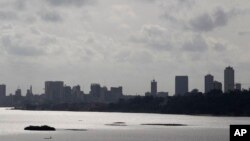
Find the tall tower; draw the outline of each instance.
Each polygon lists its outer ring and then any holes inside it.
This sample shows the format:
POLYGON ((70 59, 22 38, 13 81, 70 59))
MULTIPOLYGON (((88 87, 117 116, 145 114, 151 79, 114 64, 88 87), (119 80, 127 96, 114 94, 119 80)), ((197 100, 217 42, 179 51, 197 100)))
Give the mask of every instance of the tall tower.
POLYGON ((205 93, 207 93, 214 89, 214 85, 213 87, 214 83, 213 85, 214 81, 214 77, 210 74, 207 74, 205 77, 205 93))
POLYGON ((224 73, 224 90, 225 94, 227 92, 229 92, 234 90, 234 82, 235 84, 234 79, 234 69, 231 67, 229 66, 225 68, 224 73))
POLYGON ((188 93, 188 76, 176 76, 175 79, 175 95, 183 95, 187 93, 188 93))
POLYGON ((152 82, 151 80, 151 95, 156 96, 157 92, 157 83, 154 79, 152 82))
POLYGON ((63 94, 64 90, 64 82, 62 81, 46 81, 45 84, 45 94, 49 101, 50 100, 54 102, 60 102, 62 99, 63 94))
POLYGON ((2 98, 6 96, 6 85, 5 84, 1 84, 0 87, 0 98, 2 98))

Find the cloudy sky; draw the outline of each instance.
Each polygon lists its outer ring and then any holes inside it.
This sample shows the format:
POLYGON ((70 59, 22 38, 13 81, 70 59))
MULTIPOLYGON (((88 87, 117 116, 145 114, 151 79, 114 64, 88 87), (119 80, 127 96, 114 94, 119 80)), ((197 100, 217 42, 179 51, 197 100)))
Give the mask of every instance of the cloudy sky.
MULTIPOLYGON (((204 75, 210 73, 214 75, 216 80, 222 81, 224 68, 229 65, 234 66, 237 82, 250 83, 250 55, 249 41, 250 37, 250 0, 125 0, 19 0, 0 0, 0 83, 7 84, 7 93, 13 93, 17 87, 21 88, 23 93, 26 93, 26 89, 32 84, 35 93, 43 93, 44 81, 49 80, 63 80, 69 86, 80 84, 85 92, 89 92, 90 83, 100 83, 108 87, 123 85, 125 94, 142 94, 150 89, 150 82, 154 77, 158 82, 158 91, 169 91, 172 95, 174 88, 174 81, 175 75, 189 75, 189 89, 197 88, 203 91, 204 75)), ((243 87, 249 87, 246 83, 243 87)))

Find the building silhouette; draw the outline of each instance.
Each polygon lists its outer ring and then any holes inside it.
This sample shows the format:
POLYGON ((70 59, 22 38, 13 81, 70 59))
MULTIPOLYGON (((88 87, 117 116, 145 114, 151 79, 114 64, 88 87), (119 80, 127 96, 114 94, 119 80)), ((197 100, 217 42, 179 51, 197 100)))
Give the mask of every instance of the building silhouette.
POLYGON ((158 92, 157 95, 157 97, 161 97, 165 98, 169 96, 168 92, 158 92))
POLYGON ((151 94, 152 96, 156 96, 157 92, 157 83, 154 79, 152 82, 151 80, 151 94))
POLYGON ((20 97, 22 96, 21 89, 19 87, 15 92, 15 96, 20 97))
POLYGON ((205 93, 207 93, 214 89, 214 78, 211 74, 207 74, 205 77, 205 93))
POLYGON ((218 81, 214 81, 213 84, 213 89, 216 90, 222 91, 222 83, 218 81))
POLYGON ((64 87, 64 82, 62 81, 46 81, 45 84, 45 94, 48 100, 54 101, 55 102, 59 102, 61 101, 63 97, 64 87))
POLYGON ((90 95, 92 95, 94 97, 99 98, 101 95, 101 88, 100 84, 93 83, 95 84, 91 84, 90 91, 90 95))
POLYGON ((111 93, 117 95, 118 96, 122 96, 123 95, 123 91, 121 86, 117 87, 111 87, 110 89, 111 93))
POLYGON ((6 85, 5 84, 1 84, 0 87, 0 97, 1 99, 5 97, 6 97, 6 85))
POLYGON ((236 83, 235 85, 235 89, 241 91, 241 83, 236 83))
POLYGON ((188 93, 188 76, 176 76, 175 79, 175 95, 179 96, 177 95, 180 95, 181 96, 187 93, 188 93))
POLYGON ((123 89, 120 85, 119 87, 111 87, 110 89, 110 93, 111 101, 116 101, 123 97, 123 89))
POLYGON ((108 98, 108 94, 110 94, 107 87, 106 86, 102 86, 104 87, 101 87, 100 100, 102 102, 106 102, 108 100, 107 96, 108 98))
POLYGON ((27 89, 26 96, 26 97, 31 98, 33 96, 32 87, 31 85, 29 89, 27 89))
POLYGON ((80 85, 75 85, 75 87, 74 85, 70 91, 70 89, 66 90, 68 91, 68 97, 70 98, 67 98, 67 101, 70 101, 74 103, 80 102, 84 101, 85 97, 85 95, 83 91, 81 89, 80 85))
POLYGON ((224 92, 226 93, 234 90, 234 84, 235 86, 234 82, 235 84, 234 79, 234 69, 231 67, 229 66, 225 68, 224 73, 224 92))
POLYGON ((70 86, 65 85, 63 88, 63 94, 61 98, 61 99, 63 102, 67 102, 71 100, 72 94, 72 90, 70 86))

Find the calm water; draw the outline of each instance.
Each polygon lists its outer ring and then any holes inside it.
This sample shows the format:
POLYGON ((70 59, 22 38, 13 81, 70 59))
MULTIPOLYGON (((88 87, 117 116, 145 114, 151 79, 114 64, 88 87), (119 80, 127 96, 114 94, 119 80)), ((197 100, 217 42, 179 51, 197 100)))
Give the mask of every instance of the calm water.
POLYGON ((0 141, 42 141, 49 140, 47 138, 52 137, 51 141, 229 141, 229 124, 250 124, 250 117, 221 117, 199 116, 175 115, 152 114, 114 113, 90 112, 65 112, 43 111, 32 111, 10 110, 4 108, 0 108, 0 141), (55 127, 58 130, 54 132, 24 131, 23 128, 30 125, 47 125, 55 127), (157 126, 152 126, 140 125, 145 123, 168 123, 187 124, 188 126, 177 127, 157 126), (125 122, 127 126, 110 126, 106 125, 114 122, 125 122), (68 129, 87 129, 87 131, 79 131, 65 130, 68 129))

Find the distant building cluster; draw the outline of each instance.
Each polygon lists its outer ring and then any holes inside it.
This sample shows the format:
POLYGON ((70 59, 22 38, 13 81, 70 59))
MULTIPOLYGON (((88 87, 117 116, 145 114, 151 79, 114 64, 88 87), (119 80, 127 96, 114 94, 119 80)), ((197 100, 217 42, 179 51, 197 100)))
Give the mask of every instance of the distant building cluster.
MULTIPOLYGON (((235 78, 234 69, 231 67, 229 66, 225 68, 224 73, 224 92, 227 93, 231 91, 237 90, 241 90, 241 84, 239 83, 235 83, 235 78)), ((214 90, 217 90, 222 91, 222 83, 214 80, 214 76, 210 74, 209 74, 205 76, 205 93, 208 93, 214 90)))
MULTIPOLYGON (((224 93, 229 93, 229 92, 237 90, 241 91, 241 84, 239 83, 235 83, 235 76, 234 69, 231 67, 229 66, 225 68, 224 73, 224 93)), ((223 91, 222 88, 222 83, 218 81, 214 80, 214 76, 210 74, 207 74, 204 79, 205 80, 204 85, 204 93, 209 93, 213 91, 223 91)), ((176 88, 175 94, 178 95, 182 95, 186 93, 188 93, 188 79, 186 75, 186 77, 180 76, 176 76, 176 84, 175 88, 176 88)))
MULTIPOLYGON (((32 91, 32 86, 28 89, 24 97, 20 88, 17 89, 14 94, 9 94, 11 95, 6 96, 6 85, 1 83, 0 88, 0 105, 17 105, 21 103, 40 103, 44 102, 51 103, 83 103, 81 102, 88 103, 109 103, 116 102, 121 99, 127 99, 135 96, 124 95, 122 86, 116 87, 112 87, 109 89, 106 87, 96 83, 91 84, 89 93, 84 93, 79 85, 73 86, 73 87, 65 85, 63 81, 45 81, 45 90, 44 94, 38 95, 34 95, 32 91)), ((241 91, 241 83, 235 83, 235 76, 234 69, 229 66, 224 69, 224 93, 228 93, 236 90, 241 91)), ((185 76, 175 76, 175 96, 182 96, 188 93, 201 93, 198 89, 194 89, 189 92, 189 81, 188 76, 184 75, 185 76)), ((210 74, 206 74, 204 78, 204 93, 209 93, 214 91, 218 91, 222 92, 222 83, 218 81, 214 80, 214 76, 210 74)), ((161 97, 166 98, 169 96, 168 92, 158 92, 157 85, 157 81, 152 79, 151 84, 151 91, 145 93, 145 96, 161 97)))
POLYGON ((123 89, 121 86, 117 87, 111 87, 110 90, 106 87, 105 86, 103 87, 99 84, 91 84, 89 94, 85 94, 81 89, 82 88, 78 85, 74 86, 73 87, 65 85, 63 81, 46 81, 45 84, 45 90, 44 94, 33 94, 32 89, 32 85, 27 91, 26 96, 23 96, 22 93, 21 89, 19 87, 15 92, 15 94, 10 94, 8 97, 6 94, 6 85, 4 84, 0 85, 0 106, 2 105, 6 105, 10 106, 11 105, 16 106, 20 105, 24 103, 35 103, 39 104, 44 103, 51 103, 55 104, 66 103, 108 103, 117 102, 119 99, 126 98, 123 94, 123 89))
POLYGON ((111 87, 109 91, 107 87, 101 87, 101 85, 99 84, 91 84, 89 94, 85 94, 81 89, 79 85, 71 87, 69 86, 64 85, 64 82, 62 81, 46 81, 45 84, 45 96, 48 101, 57 102, 76 102, 98 102, 105 103, 114 102, 118 100, 123 97, 123 90, 121 86, 119 87, 111 87))
POLYGON ((163 97, 168 97, 168 92, 158 92, 157 89, 157 82, 154 80, 152 80, 151 83, 151 92, 146 92, 145 95, 146 96, 163 97))
MULTIPOLYGON (((232 91, 237 90, 241 91, 241 83, 235 83, 234 69, 231 67, 229 66, 225 68, 224 73, 224 93, 227 93, 232 91)), ((184 75, 186 76, 175 76, 175 93, 174 95, 178 96, 182 96, 188 93, 199 93, 199 90, 197 89, 196 88, 190 91, 189 90, 189 83, 188 76, 184 75)), ((221 91, 222 93, 222 83, 218 81, 214 80, 214 76, 210 74, 207 74, 204 79, 205 80, 204 84, 205 88, 204 93, 208 93, 214 91, 221 91)), ((159 96, 159 94, 162 96, 168 95, 168 92, 157 92, 157 83, 154 79, 152 82, 151 80, 151 92, 146 92, 145 95, 159 96)))

